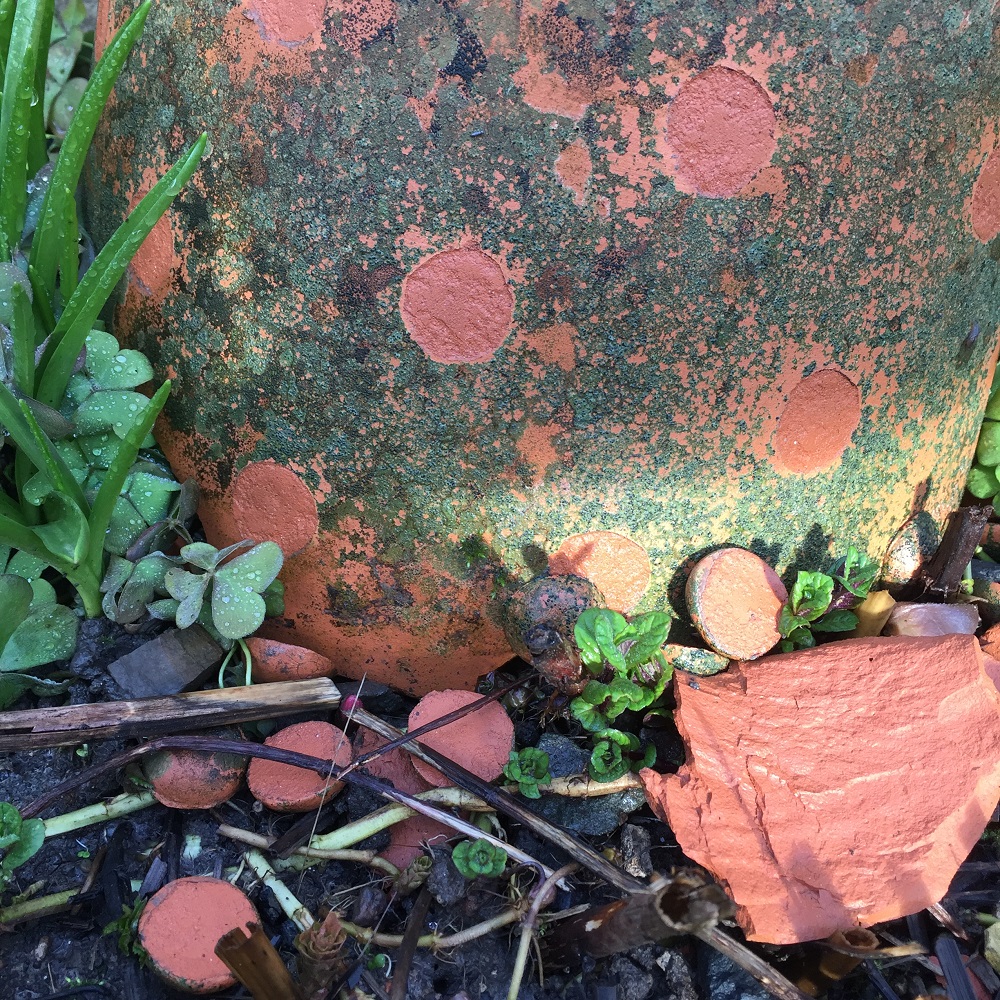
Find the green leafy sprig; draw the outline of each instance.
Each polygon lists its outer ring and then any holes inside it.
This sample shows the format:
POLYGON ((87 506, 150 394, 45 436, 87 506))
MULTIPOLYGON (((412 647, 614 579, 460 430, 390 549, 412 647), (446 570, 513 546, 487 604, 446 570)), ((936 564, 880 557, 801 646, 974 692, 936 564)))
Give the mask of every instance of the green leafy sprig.
POLYGON ((854 547, 850 545, 847 555, 835 561, 827 573, 800 571, 787 600, 781 610, 778 626, 782 639, 779 648, 785 652, 817 645, 814 633, 833 633, 851 631, 858 625, 858 619, 852 610, 863 602, 877 578, 879 566, 854 547))
POLYGON ((536 799, 542 797, 538 787, 550 784, 552 779, 549 770, 549 754, 536 748, 529 747, 516 751, 510 751, 508 763, 503 767, 503 774, 509 781, 517 784, 519 792, 526 797, 536 799))
POLYGON ((607 609, 589 608, 577 619, 574 634, 584 668, 591 678, 570 704, 571 712, 580 724, 594 736, 589 772, 596 781, 613 781, 630 769, 649 766, 655 758, 654 747, 642 748, 638 736, 612 727, 611 723, 630 712, 637 723, 637 715, 657 705, 674 670, 661 651, 669 632, 670 615, 662 612, 647 612, 629 621, 623 615, 607 609))

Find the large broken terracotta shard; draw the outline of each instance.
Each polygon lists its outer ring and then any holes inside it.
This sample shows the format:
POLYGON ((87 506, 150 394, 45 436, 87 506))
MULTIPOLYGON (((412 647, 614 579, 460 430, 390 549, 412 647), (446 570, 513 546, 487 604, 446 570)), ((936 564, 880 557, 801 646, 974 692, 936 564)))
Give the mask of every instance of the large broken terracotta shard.
POLYGON ((705 678, 677 677, 677 721, 688 750, 688 761, 676 775, 641 772, 650 804, 670 825, 686 855, 714 873, 736 901, 740 923, 751 939, 775 943, 804 941, 906 915, 938 901, 985 826, 1000 796, 1000 694, 986 673, 978 641, 968 634, 933 637, 879 637, 848 640, 732 666, 726 674, 705 678))

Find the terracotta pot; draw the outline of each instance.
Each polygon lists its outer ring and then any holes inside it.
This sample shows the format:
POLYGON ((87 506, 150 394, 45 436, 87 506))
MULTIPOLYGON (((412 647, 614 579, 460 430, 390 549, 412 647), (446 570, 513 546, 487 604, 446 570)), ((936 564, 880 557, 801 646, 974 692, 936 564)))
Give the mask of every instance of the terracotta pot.
POLYGON ((233 796, 241 787, 248 763, 245 757, 235 754, 180 750, 165 751, 148 756, 143 763, 143 773, 151 784, 154 796, 161 804, 178 809, 209 809, 221 804, 233 796))
POLYGON ((330 659, 310 649, 278 641, 259 638, 251 638, 246 641, 252 657, 252 675, 254 683, 263 683, 296 680, 301 680, 332 676, 335 668, 330 659))
POLYGON ((196 876, 177 879, 158 891, 146 904, 138 923, 139 942, 146 950, 154 970, 176 989, 195 994, 213 993, 235 985, 237 979, 214 953, 215 945, 222 936, 239 926, 248 932, 248 924, 259 923, 259 917, 247 897, 230 883, 213 878, 196 876))
MULTIPOLYGON (((255 798, 270 809, 281 812, 305 812, 319 807, 323 801, 332 798, 342 790, 343 782, 327 779, 316 772, 286 764, 255 758, 250 763, 247 774, 247 784, 255 798)), ((346 766, 353 758, 350 742, 342 730, 323 721, 309 721, 285 727, 264 741, 265 745, 329 760, 340 766, 346 766)))
MULTIPOLYGON (((514 725, 499 702, 492 702, 463 717, 419 737, 420 742, 444 755, 486 781, 500 777, 514 743, 514 725)), ((476 701, 480 696, 472 692, 460 690, 433 691, 423 697, 411 712, 408 719, 408 730, 412 731, 476 701)), ((419 758, 413 757, 412 763, 419 775, 432 786, 445 787, 453 783, 445 775, 419 758)))
MULTIPOLYGON (((150 353, 158 372, 175 380, 161 439, 178 474, 200 480, 203 518, 214 543, 274 536, 286 553, 287 617, 266 630, 329 655, 343 671, 418 691, 466 685, 509 655, 495 612, 503 593, 546 569, 588 576, 620 608, 682 607, 683 571, 709 548, 728 543, 750 547, 783 572, 790 561, 825 563, 829 536, 880 557, 903 528, 925 533, 960 497, 994 363, 1000 306, 995 287, 1000 228, 1000 63, 994 51, 996 11, 929 0, 914 17, 904 5, 653 5, 431 3, 248 0, 156 3, 99 135, 88 222, 99 243, 179 150, 207 129, 214 153, 134 260, 115 330, 150 353)), ((98 49, 132 3, 102 0, 98 49)))

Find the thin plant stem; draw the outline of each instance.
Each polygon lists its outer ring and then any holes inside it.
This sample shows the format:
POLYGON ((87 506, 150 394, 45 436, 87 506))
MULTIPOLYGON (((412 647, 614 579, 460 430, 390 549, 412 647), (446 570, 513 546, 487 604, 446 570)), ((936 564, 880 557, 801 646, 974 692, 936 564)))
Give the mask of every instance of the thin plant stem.
POLYGON ((258 850, 251 848, 244 856, 249 866, 257 876, 271 891, 282 910, 300 931, 307 931, 315 922, 311 913, 281 881, 265 857, 258 850))
POLYGON ((145 791, 137 793, 128 793, 120 795, 104 803, 95 803, 74 811, 55 816, 44 820, 45 834, 46 839, 81 829, 87 826, 129 815, 155 804, 156 800, 152 792, 145 791))
POLYGON ((527 958, 534 935, 540 910, 550 903, 556 887, 561 879, 578 869, 579 865, 571 863, 562 867, 542 883, 534 894, 531 905, 522 923, 520 940, 507 996, 507 1000, 517 1000, 526 965, 527 958))
MULTIPOLYGON (((434 952, 459 947, 501 928, 517 922, 522 915, 519 909, 508 909, 491 918, 451 935, 445 936, 434 934, 422 935, 417 942, 417 946, 429 948, 434 952)), ((403 935, 379 933, 349 922, 342 921, 341 926, 349 935, 366 944, 370 943, 380 948, 394 948, 402 945, 403 935)))
POLYGON ((0 908, 0 925, 11 925, 33 919, 37 919, 59 912, 69 906, 75 898, 81 894, 82 889, 76 888, 19 902, 0 908))
MULTIPOLYGON (((295 854, 307 858, 361 863, 379 870, 390 877, 396 877, 399 873, 399 869, 372 851, 354 850, 318 850, 304 847, 296 850, 295 854)), ((219 834, 233 840, 261 850, 266 850, 273 844, 274 839, 239 828, 224 824, 218 827, 219 834)))

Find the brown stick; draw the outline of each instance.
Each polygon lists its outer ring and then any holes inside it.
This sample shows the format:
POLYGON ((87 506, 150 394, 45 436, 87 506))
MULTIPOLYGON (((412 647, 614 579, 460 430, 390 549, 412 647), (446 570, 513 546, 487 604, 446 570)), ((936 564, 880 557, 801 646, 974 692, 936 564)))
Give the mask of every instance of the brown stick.
POLYGON ((129 701, 66 706, 33 710, 0 713, 0 752, 78 745, 97 739, 113 737, 152 736, 213 726, 272 718, 312 709, 337 707, 341 695, 331 680, 321 678, 190 693, 129 701))
POLYGON ((242 927, 235 928, 223 936, 215 945, 215 954, 253 995, 254 1000, 301 1000, 302 994, 282 960, 259 924, 253 923, 248 925, 251 931, 249 938, 242 927))
POLYGON ((722 889, 710 882, 695 870, 681 870, 672 875, 657 891, 630 895, 624 899, 591 908, 556 925, 548 938, 561 955, 581 951, 598 958, 610 956, 643 944, 655 943, 686 934, 696 934, 705 929, 714 927, 718 920, 733 914, 733 905, 722 889))
POLYGON ((964 572, 981 540, 983 530, 993 511, 992 505, 987 505, 960 508, 951 515, 938 549, 921 573, 920 579, 924 592, 942 598, 952 596, 958 591, 964 572))
POLYGON ((695 935, 749 973, 778 1000, 812 1000, 808 996, 765 961, 744 945, 730 937, 717 927, 712 927, 695 935))

